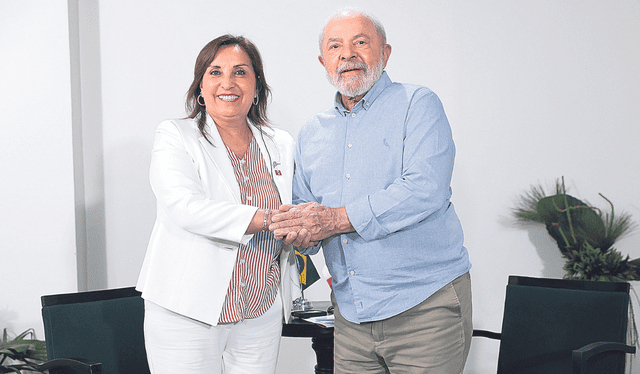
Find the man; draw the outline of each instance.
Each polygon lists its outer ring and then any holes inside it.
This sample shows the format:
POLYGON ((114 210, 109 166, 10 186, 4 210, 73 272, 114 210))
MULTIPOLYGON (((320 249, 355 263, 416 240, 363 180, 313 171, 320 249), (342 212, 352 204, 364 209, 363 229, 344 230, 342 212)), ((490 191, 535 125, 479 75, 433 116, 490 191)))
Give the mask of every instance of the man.
POLYGON ((472 335, 471 308, 470 263, 463 242, 462 228, 449 198, 455 150, 450 127, 438 97, 425 87, 392 82, 384 70, 391 52, 382 25, 374 18, 360 11, 348 10, 336 14, 326 23, 320 38, 320 63, 325 67, 328 79, 337 89, 335 105, 315 116, 300 130, 295 159, 296 166, 293 184, 294 202, 301 205, 281 207, 287 212, 274 216, 270 228, 276 236, 301 247, 311 246, 305 253, 317 253, 321 242, 327 266, 332 276, 332 297, 335 309, 335 373, 462 373, 472 335))

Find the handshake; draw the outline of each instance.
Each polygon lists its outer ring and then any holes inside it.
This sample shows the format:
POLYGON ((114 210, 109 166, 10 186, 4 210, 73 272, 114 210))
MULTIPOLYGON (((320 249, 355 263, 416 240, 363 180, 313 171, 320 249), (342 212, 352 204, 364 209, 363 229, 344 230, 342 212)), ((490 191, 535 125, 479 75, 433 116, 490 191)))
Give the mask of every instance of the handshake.
POLYGON ((349 220, 345 208, 330 208, 314 202, 295 205, 282 205, 278 211, 274 211, 269 228, 273 233, 276 240, 283 240, 285 244, 292 244, 297 247, 304 248, 317 245, 322 240, 333 235, 354 231, 354 229, 349 220))

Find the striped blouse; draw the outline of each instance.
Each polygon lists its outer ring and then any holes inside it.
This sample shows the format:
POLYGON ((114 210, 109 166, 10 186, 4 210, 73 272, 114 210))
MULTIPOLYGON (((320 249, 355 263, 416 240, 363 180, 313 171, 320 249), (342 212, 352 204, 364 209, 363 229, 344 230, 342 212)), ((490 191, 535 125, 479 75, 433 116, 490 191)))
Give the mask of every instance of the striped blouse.
MULTIPOLYGON (((257 318, 266 312, 273 303, 277 294, 280 278, 279 254, 282 248, 282 242, 276 241, 272 233, 268 231, 256 233, 247 245, 240 245, 235 265, 223 308, 218 323, 229 323, 241 321, 247 318, 257 318)), ((242 204, 254 206, 264 209, 278 209, 281 204, 279 195, 275 188, 255 138, 252 139, 244 156, 240 159, 227 145, 227 149, 240 189, 242 204)))

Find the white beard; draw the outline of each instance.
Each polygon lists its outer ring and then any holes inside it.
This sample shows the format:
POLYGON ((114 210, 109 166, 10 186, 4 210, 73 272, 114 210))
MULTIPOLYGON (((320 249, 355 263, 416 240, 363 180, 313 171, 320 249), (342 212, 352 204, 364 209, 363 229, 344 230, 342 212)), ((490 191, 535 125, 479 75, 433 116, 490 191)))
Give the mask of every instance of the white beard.
POLYGON ((363 63, 358 63, 348 62, 341 65, 332 73, 327 71, 327 77, 331 84, 339 91, 341 95, 348 97, 356 97, 364 94, 369 91, 381 76, 384 70, 383 57, 382 52, 377 64, 373 70, 369 71, 369 67, 363 63), (355 77, 343 78, 340 73, 353 68, 363 69, 364 73, 364 78, 355 77))

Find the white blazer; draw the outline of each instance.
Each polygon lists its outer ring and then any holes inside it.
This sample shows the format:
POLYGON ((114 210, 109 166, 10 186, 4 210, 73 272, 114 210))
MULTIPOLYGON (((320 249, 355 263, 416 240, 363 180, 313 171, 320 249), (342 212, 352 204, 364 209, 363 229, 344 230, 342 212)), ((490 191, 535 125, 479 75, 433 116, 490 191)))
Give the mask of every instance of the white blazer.
MULTIPOLYGON (((136 288, 144 299, 187 317, 212 325, 216 325, 222 310, 240 244, 247 244, 253 236, 244 234, 258 208, 241 204, 240 190, 225 146, 212 119, 208 116, 207 130, 213 146, 202 136, 194 119, 164 120, 156 130, 150 169, 151 187, 157 199, 157 216, 136 288)), ((263 136, 256 127, 251 126, 252 131, 281 196, 283 205, 292 202, 293 138, 283 130, 266 128, 263 136)), ((283 300, 285 322, 289 319, 292 300, 301 294, 295 256, 291 246, 284 246, 281 256, 281 284, 278 293, 283 300)))

